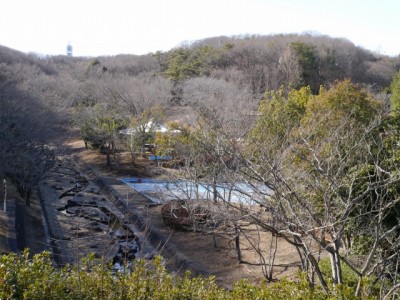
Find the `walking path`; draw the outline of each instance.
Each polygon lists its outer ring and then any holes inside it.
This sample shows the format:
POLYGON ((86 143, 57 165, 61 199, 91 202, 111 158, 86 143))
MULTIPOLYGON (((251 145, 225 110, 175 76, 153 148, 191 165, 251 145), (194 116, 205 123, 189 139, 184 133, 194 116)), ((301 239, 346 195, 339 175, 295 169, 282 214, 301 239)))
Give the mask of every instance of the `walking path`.
POLYGON ((16 228, 15 220, 16 210, 15 199, 7 199, 6 212, 0 210, 0 252, 8 253, 9 252, 19 252, 17 245, 16 228))

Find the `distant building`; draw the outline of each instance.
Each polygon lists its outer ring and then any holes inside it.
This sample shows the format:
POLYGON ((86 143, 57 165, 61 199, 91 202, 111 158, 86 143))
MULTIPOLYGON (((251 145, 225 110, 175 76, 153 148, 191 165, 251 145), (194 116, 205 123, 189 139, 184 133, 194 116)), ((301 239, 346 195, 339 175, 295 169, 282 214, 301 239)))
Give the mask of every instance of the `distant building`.
POLYGON ((165 126, 161 124, 157 124, 152 121, 147 122, 147 123, 140 127, 141 126, 134 128, 128 128, 118 131, 122 134, 131 135, 135 135, 135 134, 144 132, 147 133, 168 133, 166 132, 173 133, 179 133, 182 131, 178 130, 171 130, 169 129, 165 126))
POLYGON ((73 49, 71 44, 68 44, 67 47, 67 56, 72 57, 73 53, 73 49))

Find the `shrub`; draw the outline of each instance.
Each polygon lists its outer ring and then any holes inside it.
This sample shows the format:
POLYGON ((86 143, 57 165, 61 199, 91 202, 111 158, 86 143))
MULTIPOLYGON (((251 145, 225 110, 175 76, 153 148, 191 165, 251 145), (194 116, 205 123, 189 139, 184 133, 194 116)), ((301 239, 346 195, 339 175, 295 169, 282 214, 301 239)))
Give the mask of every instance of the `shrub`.
POLYGON ((57 269, 53 267, 49 251, 37 254, 30 258, 28 251, 24 251, 22 255, 12 254, 0 256, 0 299, 203 299, 295 299, 354 299, 354 289, 349 286, 343 286, 339 288, 332 287, 332 292, 328 296, 319 286, 312 288, 304 275, 295 281, 284 280, 271 284, 263 282, 259 285, 254 285, 246 281, 237 282, 231 290, 223 289, 216 284, 213 277, 205 278, 191 276, 190 272, 186 272, 182 275, 174 275, 166 270, 159 256, 150 263, 137 259, 132 272, 126 272, 112 273, 110 266, 101 261, 98 263, 94 261, 94 256, 89 256, 76 266, 57 269))

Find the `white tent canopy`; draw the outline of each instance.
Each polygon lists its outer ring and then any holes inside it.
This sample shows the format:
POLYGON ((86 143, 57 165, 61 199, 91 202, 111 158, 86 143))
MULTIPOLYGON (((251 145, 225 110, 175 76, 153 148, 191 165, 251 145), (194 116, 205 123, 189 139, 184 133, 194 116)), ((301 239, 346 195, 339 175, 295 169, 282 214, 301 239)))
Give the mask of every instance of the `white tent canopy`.
MULTIPOLYGON (((169 132, 174 133, 178 133, 181 131, 179 130, 170 130, 165 126, 161 124, 157 124, 152 121, 148 121, 144 126, 144 131, 147 133, 165 133, 169 132)), ((133 135, 143 130, 143 128, 135 127, 137 128, 132 127, 131 128, 127 128, 119 131, 122 134, 133 135)))

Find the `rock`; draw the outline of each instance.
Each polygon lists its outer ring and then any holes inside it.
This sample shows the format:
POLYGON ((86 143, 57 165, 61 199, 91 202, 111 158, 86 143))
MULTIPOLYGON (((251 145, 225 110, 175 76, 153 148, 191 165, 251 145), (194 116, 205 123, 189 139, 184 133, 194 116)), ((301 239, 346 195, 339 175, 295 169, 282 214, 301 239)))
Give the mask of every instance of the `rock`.
POLYGON ((80 208, 78 207, 70 207, 68 208, 64 211, 68 214, 78 215, 80 212, 80 208))
POLYGON ((93 232, 107 232, 109 231, 109 227, 107 225, 97 222, 91 222, 85 225, 84 226, 84 227, 93 232))
POLYGON ((67 201, 67 206, 70 207, 78 206, 83 207, 83 206, 88 207, 98 207, 97 202, 92 200, 90 201, 85 201, 85 199, 81 199, 75 198, 67 201))
POLYGON ((89 231, 85 230, 80 230, 82 231, 78 231, 77 234, 78 237, 84 237, 89 235, 89 231))
POLYGON ((82 206, 80 212, 83 217, 84 217, 97 222, 105 224, 109 224, 111 220, 110 217, 105 214, 97 208, 95 207, 90 207, 82 206))

